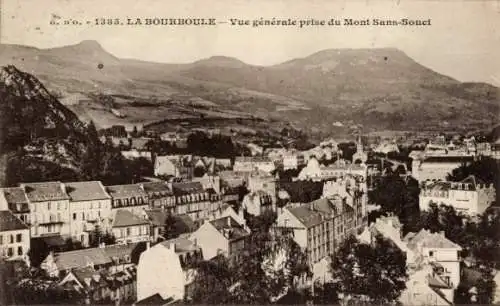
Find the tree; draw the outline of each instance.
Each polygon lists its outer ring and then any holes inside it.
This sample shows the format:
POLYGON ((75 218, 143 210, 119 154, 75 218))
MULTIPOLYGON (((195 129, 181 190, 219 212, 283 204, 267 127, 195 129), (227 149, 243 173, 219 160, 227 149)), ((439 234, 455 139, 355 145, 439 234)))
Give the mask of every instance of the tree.
POLYGON ((232 302, 232 296, 229 290, 232 284, 232 274, 226 258, 222 255, 218 255, 218 256, 208 261, 203 261, 198 264, 197 269, 197 273, 193 282, 192 302, 196 304, 226 304, 232 302))
POLYGON ((102 232, 101 228, 99 224, 96 224, 93 230, 90 235, 89 239, 89 243, 90 247, 98 247, 100 243, 102 243, 104 242, 102 238, 102 232))
POLYGON ((198 166, 194 168, 193 172, 193 176, 196 177, 202 177, 204 176, 206 172, 204 167, 198 166))
POLYGON ((164 233, 163 235, 166 240, 168 240, 176 237, 176 229, 175 224, 176 226, 176 220, 174 216, 169 212, 166 217, 164 223, 164 233))
POLYGON ((335 284, 346 300, 366 301, 370 303, 379 304, 386 304, 395 302, 405 288, 408 277, 406 270, 406 258, 404 253, 390 241, 380 235, 376 235, 374 242, 370 245, 361 243, 354 237, 347 238, 338 250, 337 255, 332 262, 331 268, 335 284))

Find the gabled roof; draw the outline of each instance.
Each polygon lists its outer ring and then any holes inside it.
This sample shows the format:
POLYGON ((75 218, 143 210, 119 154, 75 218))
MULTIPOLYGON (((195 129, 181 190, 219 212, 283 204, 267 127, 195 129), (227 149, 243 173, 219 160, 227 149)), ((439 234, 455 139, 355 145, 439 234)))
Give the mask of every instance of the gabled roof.
POLYGON ((173 297, 169 297, 165 299, 158 293, 155 294, 139 301, 134 304, 138 306, 143 305, 149 305, 162 306, 167 305, 175 301, 173 297))
POLYGON ((74 251, 58 253, 54 254, 54 259, 57 266, 59 270, 67 270, 77 268, 81 268, 86 266, 90 264, 95 265, 103 265, 112 263, 111 259, 105 252, 103 248, 91 248, 89 249, 83 249, 74 251))
POLYGON ((230 241, 240 239, 249 235, 251 233, 230 216, 220 218, 210 221, 209 221, 224 237, 230 241))
POLYGON ((4 188, 2 189, 4 193, 6 199, 9 204, 21 204, 28 203, 28 200, 24 191, 21 187, 13 187, 11 188, 4 188))
POLYGON ((323 214, 319 212, 310 210, 311 209, 307 206, 304 205, 293 207, 288 208, 288 209, 292 215, 296 217, 305 227, 309 228, 319 224, 323 222, 324 218, 323 214))
POLYGON ((168 240, 167 240, 160 243, 159 245, 164 247, 169 248, 175 245, 175 252, 178 253, 182 253, 196 251, 202 249, 192 241, 186 238, 180 237, 172 239, 168 240))
POLYGON ((106 192, 103 186, 100 181, 85 181, 83 182, 76 182, 66 183, 66 191, 69 196, 71 201, 85 201, 98 200, 111 199, 110 195, 106 192))
POLYGON ((59 253, 55 253, 54 256, 55 263, 59 270, 66 270, 86 267, 90 264, 99 265, 111 264, 114 257, 121 259, 123 259, 126 255, 131 256, 133 250, 137 247, 139 243, 123 244, 120 244, 103 247, 91 248, 59 253))
POLYGON ((118 209, 114 217, 113 228, 120 227, 127 227, 131 226, 149 224, 149 221, 140 217, 125 209, 118 209))
POLYGON ((40 183, 24 183, 19 187, 24 188, 27 198, 32 202, 38 202, 60 200, 67 200, 70 198, 65 191, 61 182, 44 182, 40 183))
POLYGON ((0 211, 0 232, 7 231, 21 230, 28 229, 28 226, 25 224, 10 211, 8 210, 3 210, 5 211, 0 211))
POLYGON ((446 238, 443 233, 432 233, 425 229, 421 229, 418 233, 414 234, 415 233, 409 233, 405 236, 404 240, 408 243, 408 247, 413 250, 416 250, 417 246, 420 245, 427 248, 451 248, 461 250, 462 248, 458 245, 446 238))
POLYGON ((137 184, 128 184, 124 185, 119 185, 107 186, 106 188, 107 192, 111 195, 112 198, 124 198, 135 197, 139 196, 142 197, 146 197, 147 193, 137 184))

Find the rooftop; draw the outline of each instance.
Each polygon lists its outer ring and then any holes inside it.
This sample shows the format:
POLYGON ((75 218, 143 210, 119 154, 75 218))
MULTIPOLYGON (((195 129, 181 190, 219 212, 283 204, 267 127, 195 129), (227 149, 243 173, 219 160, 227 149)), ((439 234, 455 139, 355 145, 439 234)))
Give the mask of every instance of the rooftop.
POLYGON ((0 232, 9 231, 28 229, 28 227, 18 218, 10 211, 8 210, 3 210, 5 211, 0 211, 0 232))
POLYGON ((38 202, 60 200, 67 200, 70 198, 63 189, 63 186, 61 182, 43 182, 41 183, 24 183, 19 187, 24 188, 27 198, 32 202, 38 202))
POLYGON ((142 197, 146 197, 147 193, 137 184, 128 184, 124 185, 121 185, 107 186, 106 189, 109 194, 114 198, 125 198, 141 196, 142 197))
POLYGON ((421 245, 422 247, 431 248, 450 248, 459 250, 463 249, 461 247, 448 239, 444 235, 444 233, 432 233, 426 229, 422 229, 417 233, 409 233, 405 236, 404 240, 408 243, 408 247, 413 250, 417 249, 417 245, 421 245))
POLYGON ((116 213, 115 217, 114 218, 113 227, 125 227, 139 225, 149 224, 149 221, 140 217, 125 209, 119 209, 116 213))
POLYGON ((145 182, 139 184, 142 185, 145 191, 149 193, 160 193, 173 194, 172 191, 165 182, 145 182))
POLYGON ((160 245, 165 246, 163 247, 169 248, 175 245, 175 252, 178 253, 183 253, 190 252, 198 250, 201 248, 192 241, 186 238, 184 238, 178 237, 180 238, 176 238, 161 242, 160 245))
POLYGON ((173 191, 175 195, 181 195, 198 193, 202 193, 204 190, 202 184, 199 182, 181 182, 179 183, 173 183, 172 186, 173 191))
POLYGON ((111 199, 110 195, 106 192, 103 186, 100 181, 87 181, 83 182, 78 182, 66 183, 66 191, 72 201, 83 201, 98 200, 111 199))
POLYGON ((94 265, 103 265, 112 263, 114 257, 121 259, 125 257, 125 255, 131 256, 133 250, 137 247, 138 243, 131 243, 133 244, 114 245, 103 247, 91 248, 59 253, 54 254, 54 259, 57 266, 60 270, 66 270, 85 267, 90 264, 94 265))
POLYGON ((28 200, 24 191, 21 187, 13 187, 11 188, 4 188, 2 189, 4 193, 6 199, 9 204, 21 204, 28 203, 28 200))
POLYGON ((237 240, 247 236, 251 233, 246 229, 234 219, 230 216, 226 216, 221 218, 210 221, 209 222, 222 234, 229 240, 237 240))

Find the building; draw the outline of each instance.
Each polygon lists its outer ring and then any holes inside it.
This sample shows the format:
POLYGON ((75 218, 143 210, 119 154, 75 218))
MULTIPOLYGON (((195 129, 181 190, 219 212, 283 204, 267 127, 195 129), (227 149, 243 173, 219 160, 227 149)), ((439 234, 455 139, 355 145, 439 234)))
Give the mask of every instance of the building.
POLYGON ((111 213, 111 197, 106 191, 104 186, 98 181, 88 181, 84 182, 78 182, 66 183, 66 192, 69 197, 69 212, 71 219, 70 224, 72 240, 80 241, 83 246, 89 246, 89 234, 97 228, 104 232, 110 231, 111 227, 110 221, 111 213))
POLYGON ((17 217, 26 224, 29 225, 31 224, 30 214, 29 203, 23 188, 19 187, 14 187, 10 188, 4 188, 2 189, 5 201, 6 199, 8 209, 17 217))
POLYGON ((69 196, 66 192, 64 183, 59 182, 45 182, 41 183, 24 183, 19 185, 24 191, 28 200, 30 215, 29 219, 31 223, 31 237, 37 237, 51 235, 70 237, 71 233, 69 196))
POLYGON ((222 254, 233 260, 237 258, 242 250, 244 249, 246 241, 250 234, 250 230, 243 224, 238 223, 234 218, 230 216, 220 218, 205 222, 198 230, 191 234, 191 238, 194 242, 196 240, 203 252, 203 256, 205 260, 209 260, 220 254, 222 254))
POLYGON ((173 192, 171 188, 167 182, 146 182, 138 184, 147 194, 149 201, 149 208, 160 208, 175 214, 175 197, 173 192))
MULTIPOLYGON (((414 253, 415 263, 413 263, 413 270, 419 271, 426 276, 427 285, 440 296, 446 300, 449 304, 453 304, 454 298, 454 292, 457 288, 460 282, 461 273, 460 272, 460 258, 459 253, 462 249, 460 246, 452 242, 445 237, 443 232, 439 233, 432 233, 423 229, 417 233, 408 233, 403 240, 414 253)), ((410 293, 413 286, 409 286, 410 293)))
POLYGON ((129 266, 120 271, 112 272, 105 270, 96 270, 91 267, 76 268, 67 273, 58 285, 65 289, 75 290, 79 293, 87 297, 90 304, 108 304, 112 302, 119 303, 129 303, 136 300, 136 266, 129 266))
POLYGON ((358 137, 358 139, 356 145, 356 151, 353 155, 352 159, 352 163, 354 164, 358 163, 365 164, 368 158, 367 154, 364 151, 363 145, 362 142, 361 137, 358 137))
POLYGON ((267 194, 271 196, 272 204, 276 203, 276 196, 277 190, 275 177, 267 172, 259 171, 252 171, 245 176, 246 184, 247 189, 251 192, 263 191, 267 194))
POLYGON ((278 216, 277 221, 277 227, 283 229, 292 230, 295 242, 307 253, 309 264, 313 266, 329 256, 334 255, 336 250, 349 234, 355 234, 357 230, 356 215, 355 208, 344 202, 340 196, 335 196, 330 198, 322 198, 309 203, 292 206, 288 206, 283 209, 283 213, 278 216))
POLYGON ((378 233, 395 244, 400 250, 406 254, 407 270, 409 278, 406 284, 406 288, 402 293, 398 301, 405 305, 449 305, 453 304, 454 291, 460 282, 460 259, 459 254, 461 247, 452 242, 445 237, 443 232, 437 233, 433 233, 424 229, 417 233, 409 233, 402 238, 401 225, 397 217, 393 216, 379 218, 373 223, 358 237, 361 242, 370 244, 378 233))
POLYGON ((117 243, 131 243, 151 240, 150 223, 144 210, 140 215, 136 215, 132 212, 128 210, 124 209, 119 209, 114 212, 112 227, 112 232, 115 238, 117 243))
POLYGON ((254 191, 246 194, 242 202, 242 209, 249 214, 254 216, 258 216, 262 214, 267 211, 276 211, 275 205, 273 202, 273 197, 268 193, 262 190, 257 190, 259 191, 254 191))
POLYGON ((210 175, 206 173, 201 177, 194 177, 192 180, 193 182, 197 182, 201 183, 204 190, 208 190, 211 189, 215 191, 215 193, 220 193, 221 191, 220 182, 221 180, 219 176, 214 175, 210 175))
POLYGON ((319 163, 315 157, 311 157, 308 162, 306 166, 300 172, 297 178, 299 180, 313 180, 317 181, 326 180, 337 177, 344 176, 348 174, 362 176, 366 181, 368 170, 367 166, 363 163, 359 164, 354 164, 349 162, 342 159, 338 160, 334 163, 330 165, 326 166, 319 163))
POLYGON ((155 158, 154 169, 154 176, 169 176, 178 177, 190 180, 193 176, 194 166, 191 162, 191 156, 158 156, 155 158))
POLYGON ((256 156, 250 157, 245 157, 236 157, 233 167, 233 171, 238 172, 251 172, 257 169, 266 172, 270 173, 275 170, 275 165, 269 158, 265 157, 256 156))
POLYGON ((196 221, 208 218, 213 212, 218 210, 222 204, 222 196, 213 190, 204 190, 202 184, 199 182, 182 182, 178 183, 172 183, 172 188, 176 201, 176 209, 175 211, 177 215, 186 214, 196 221))
POLYGON ((140 184, 127 184, 125 185, 121 185, 107 186, 106 190, 112 199, 112 210, 125 209, 130 211, 136 214, 140 214, 149 207, 149 200, 147 192, 144 190, 140 184))
POLYGON ((426 156, 420 159, 413 159, 412 164, 412 175, 416 180, 420 182, 428 180, 446 180, 448 175, 452 173, 453 170, 459 167, 465 163, 469 163, 473 161, 473 156, 426 156))
POLYGON ((30 248, 30 232, 29 227, 25 224, 9 210, 0 210, 0 255, 2 259, 11 260, 23 260, 29 264, 28 252, 30 248))
POLYGON ((496 196, 496 192, 493 184, 486 184, 474 176, 470 176, 459 182, 440 181, 434 182, 423 182, 419 198, 419 205, 421 210, 428 210, 430 202, 438 205, 443 204, 454 207, 456 211, 465 213, 472 216, 482 214, 495 200, 496 196))
POLYGON ((367 195, 367 185, 361 176, 347 176, 324 182, 323 191, 322 198, 334 199, 336 198, 341 199, 341 201, 354 209, 354 214, 356 231, 359 232, 363 230, 368 224, 368 217, 367 204, 368 200, 367 195))
POLYGON ((127 159, 131 159, 144 158, 150 161, 152 161, 152 153, 148 151, 139 151, 135 149, 131 150, 125 151, 121 151, 122 156, 126 158, 127 159))
POLYGON ((190 285, 194 280, 196 264, 204 258, 200 246, 197 245, 195 240, 191 240, 184 238, 178 238, 162 242, 150 248, 141 254, 137 270, 137 298, 140 300, 159 294, 162 299, 172 298, 181 300, 190 295, 190 285))

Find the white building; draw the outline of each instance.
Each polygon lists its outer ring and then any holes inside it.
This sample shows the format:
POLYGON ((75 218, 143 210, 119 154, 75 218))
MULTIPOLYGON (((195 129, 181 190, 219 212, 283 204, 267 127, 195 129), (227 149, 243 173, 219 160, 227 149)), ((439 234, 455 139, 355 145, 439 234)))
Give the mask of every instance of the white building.
POLYGON ((78 182, 66 183, 66 191, 70 198, 69 207, 69 211, 71 218, 71 236, 73 240, 80 241, 84 247, 89 245, 89 234, 94 230, 96 226, 100 227, 101 231, 105 232, 110 230, 111 204, 111 196, 106 192, 104 187, 100 181, 88 181, 84 182, 78 182))
POLYGON ((0 257, 7 260, 24 260, 29 264, 28 252, 30 248, 30 234, 29 227, 25 224, 11 212, 8 210, 0 210, 0 257))
POLYGON ((439 181, 435 182, 428 182, 424 183, 419 196, 419 205, 421 210, 428 210, 430 202, 438 205, 443 204, 454 207, 458 212, 462 212, 472 216, 483 213, 492 203, 495 200, 496 192, 493 184, 485 184, 473 176, 470 176, 460 182, 439 181))
POLYGON ((193 282, 195 275, 195 264, 203 259, 202 250, 195 242, 184 238, 177 238, 157 244, 145 251, 141 254, 137 270, 137 296, 138 300, 142 300, 152 296, 158 293, 164 300, 170 297, 181 300, 190 292, 189 285, 193 282))
POLYGON ((319 181, 347 175, 348 174, 357 175, 362 177, 366 180, 368 171, 366 164, 353 164, 346 161, 342 159, 338 160, 333 164, 327 166, 321 165, 315 157, 311 157, 308 162, 306 166, 302 169, 297 178, 299 180, 314 180, 319 181))
POLYGON ((426 157, 413 159, 412 164, 412 175, 416 180, 420 182, 428 180, 446 180, 448 175, 452 173, 453 170, 461 166, 462 164, 472 162, 473 158, 469 156, 430 156, 432 157, 424 156, 426 157))
POLYGON ((235 219, 230 216, 220 218, 204 222, 204 223, 198 230, 191 234, 191 239, 196 241, 203 251, 203 256, 205 260, 209 260, 220 254, 222 254, 230 258, 236 258, 245 246, 246 238, 250 235, 250 231, 245 224, 241 224, 235 219))
POLYGON ((233 171, 238 172, 251 172, 255 170, 259 170, 270 173, 275 170, 275 165, 269 158, 263 157, 259 157, 256 156, 252 157, 236 157, 233 167, 233 171))
POLYGON ((39 237, 43 235, 58 235, 66 237, 71 236, 69 197, 65 189, 65 185, 60 182, 45 182, 41 183, 24 183, 19 186, 24 190, 29 203, 31 230, 31 237, 39 237))
POLYGON ((262 214, 267 211, 276 211, 272 196, 266 192, 262 190, 257 191, 251 192, 245 195, 242 202, 242 209, 248 213, 254 216, 258 216, 262 214))
POLYGON ((443 233, 433 233, 424 229, 416 233, 408 233, 403 239, 401 235, 401 225, 397 217, 393 216, 380 218, 362 233, 358 238, 361 242, 366 243, 372 242, 376 235, 380 234, 387 239, 391 240, 400 250, 406 254, 407 271, 409 278, 406 284, 407 288, 402 293, 398 301, 405 305, 453 305, 454 293, 460 282, 460 259, 459 254, 461 247, 447 239, 443 233))
POLYGON ((153 233, 150 233, 150 223, 145 212, 142 212, 141 215, 136 215, 130 211, 124 209, 120 209, 113 212, 112 232, 115 238, 117 243, 131 243, 145 241, 150 241, 150 235, 153 233))

